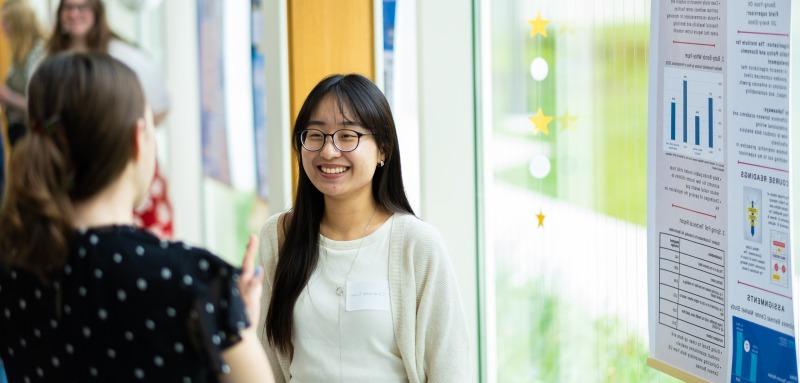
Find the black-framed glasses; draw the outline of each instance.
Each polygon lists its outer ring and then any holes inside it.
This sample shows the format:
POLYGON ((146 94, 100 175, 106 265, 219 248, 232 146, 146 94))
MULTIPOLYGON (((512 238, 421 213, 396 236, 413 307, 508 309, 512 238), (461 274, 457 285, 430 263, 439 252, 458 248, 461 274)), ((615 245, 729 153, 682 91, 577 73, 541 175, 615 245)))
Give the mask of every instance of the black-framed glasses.
POLYGON ((319 151, 324 147, 327 137, 331 136, 334 147, 341 152, 350 152, 355 150, 359 145, 361 137, 373 134, 371 133, 363 133, 348 129, 340 129, 328 135, 320 130, 314 129, 306 129, 301 132, 299 137, 302 147, 307 150, 312 152, 319 151))
POLYGON ((76 10, 82 13, 92 10, 92 8, 90 4, 86 3, 82 3, 74 4, 65 3, 63 4, 62 5, 62 12, 67 13, 73 10, 76 10))

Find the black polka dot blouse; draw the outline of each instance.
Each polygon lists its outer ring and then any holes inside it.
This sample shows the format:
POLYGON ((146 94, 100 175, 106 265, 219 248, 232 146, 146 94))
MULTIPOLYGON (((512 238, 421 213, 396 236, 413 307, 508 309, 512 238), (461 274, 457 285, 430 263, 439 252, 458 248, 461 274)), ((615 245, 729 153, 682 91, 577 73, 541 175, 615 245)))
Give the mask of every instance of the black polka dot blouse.
POLYGON ((45 284, 28 272, 0 265, 0 358, 4 362, 9 382, 17 383, 38 382, 216 382, 230 370, 221 357, 221 352, 240 340, 239 332, 249 325, 237 286, 238 270, 207 251, 175 242, 162 241, 145 231, 129 226, 107 226, 77 233, 71 245, 71 252, 64 267, 45 284))

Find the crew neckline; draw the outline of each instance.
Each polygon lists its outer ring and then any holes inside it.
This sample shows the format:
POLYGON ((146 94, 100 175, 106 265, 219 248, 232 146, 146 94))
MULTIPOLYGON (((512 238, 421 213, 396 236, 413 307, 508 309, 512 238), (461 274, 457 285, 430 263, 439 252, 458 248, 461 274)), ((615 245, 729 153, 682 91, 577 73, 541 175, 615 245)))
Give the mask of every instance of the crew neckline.
POLYGON ((392 214, 380 227, 371 233, 364 237, 352 240, 340 241, 331 239, 319 233, 319 245, 328 249, 342 251, 353 250, 369 246, 377 242, 383 238, 391 228, 393 222, 395 218, 396 214, 392 214))

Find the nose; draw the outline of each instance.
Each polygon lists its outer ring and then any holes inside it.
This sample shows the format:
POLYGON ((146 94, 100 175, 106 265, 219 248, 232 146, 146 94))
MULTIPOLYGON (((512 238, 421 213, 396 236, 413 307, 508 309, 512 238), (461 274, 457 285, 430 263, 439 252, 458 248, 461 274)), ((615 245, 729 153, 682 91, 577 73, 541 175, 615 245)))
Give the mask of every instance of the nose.
POLYGON ((71 21, 77 19, 81 18, 81 13, 76 10, 72 9, 70 10, 65 10, 65 15, 67 19, 71 21))
POLYGON ((326 137, 326 138, 322 148, 320 150, 320 154, 322 158, 326 159, 330 159, 338 157, 341 155, 341 152, 337 149, 333 143, 333 137, 331 136, 326 137))

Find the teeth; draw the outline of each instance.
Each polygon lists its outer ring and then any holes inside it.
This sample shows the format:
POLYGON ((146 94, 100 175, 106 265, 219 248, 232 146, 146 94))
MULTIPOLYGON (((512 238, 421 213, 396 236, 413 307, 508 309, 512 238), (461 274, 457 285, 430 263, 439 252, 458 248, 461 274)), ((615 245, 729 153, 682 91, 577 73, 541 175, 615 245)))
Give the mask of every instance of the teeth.
POLYGON ((327 168, 323 167, 321 168, 322 172, 323 172, 327 174, 337 174, 342 173, 348 169, 345 167, 327 168))

